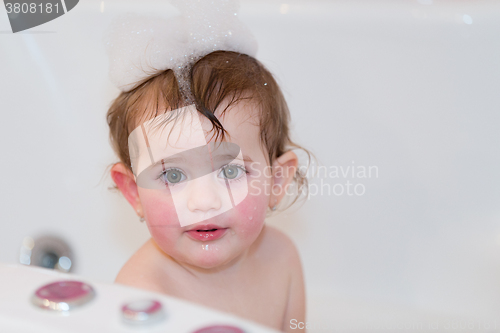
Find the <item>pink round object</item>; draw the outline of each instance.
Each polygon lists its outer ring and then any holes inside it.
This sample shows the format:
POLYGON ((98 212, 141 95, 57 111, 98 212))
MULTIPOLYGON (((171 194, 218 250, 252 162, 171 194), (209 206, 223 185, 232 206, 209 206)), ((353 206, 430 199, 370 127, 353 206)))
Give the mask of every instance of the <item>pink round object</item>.
POLYGON ((131 303, 126 304, 122 306, 122 311, 128 313, 132 313, 143 312, 147 314, 150 314, 155 313, 161 309, 162 307, 160 302, 153 300, 149 301, 147 301, 131 303))
POLYGON ((158 301, 151 299, 144 300, 140 300, 127 303, 122 306, 121 310, 122 314, 122 318, 125 323, 134 325, 139 324, 147 324, 159 322, 165 318, 165 313, 164 313, 162 304, 158 301))
POLYGON ((192 333, 246 333, 241 329, 239 328, 234 326, 224 325, 213 325, 215 326, 210 326, 199 329, 192 333))
POLYGON ((36 290, 31 301, 37 306, 48 310, 59 311, 67 311, 75 307, 77 307, 87 303, 95 297, 95 292, 91 286, 83 282, 70 280, 64 280, 58 281, 43 286, 36 290))

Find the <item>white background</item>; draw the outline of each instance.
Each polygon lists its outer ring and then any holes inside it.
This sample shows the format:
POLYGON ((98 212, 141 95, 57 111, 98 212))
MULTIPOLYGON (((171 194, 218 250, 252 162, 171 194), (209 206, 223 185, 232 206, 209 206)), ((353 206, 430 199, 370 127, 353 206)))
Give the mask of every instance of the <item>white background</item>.
MULTIPOLYGON (((494 319, 500 308, 500 3, 493 1, 358 1, 244 1, 239 15, 259 40, 258 58, 275 74, 287 98, 292 114, 293 139, 315 153, 324 167, 377 166, 378 178, 322 178, 325 184, 363 183, 365 195, 317 195, 268 221, 293 238, 301 254, 307 284, 309 320, 315 326, 367 321, 382 323, 409 322, 442 323, 451 318, 473 320, 475 327, 494 319)), ((53 234, 65 238, 75 251, 75 273, 111 283, 126 260, 150 237, 147 230, 120 194, 107 189, 112 183, 105 168, 117 160, 109 145, 105 113, 118 91, 107 79, 108 61, 100 38, 113 15, 121 11, 160 12, 170 9, 160 1, 106 1, 82 0, 69 14, 24 33, 12 34, 4 7, 0 8, 1 195, 0 262, 17 262, 23 237, 53 234)), ((312 184, 321 184, 321 179, 313 179, 312 184)))

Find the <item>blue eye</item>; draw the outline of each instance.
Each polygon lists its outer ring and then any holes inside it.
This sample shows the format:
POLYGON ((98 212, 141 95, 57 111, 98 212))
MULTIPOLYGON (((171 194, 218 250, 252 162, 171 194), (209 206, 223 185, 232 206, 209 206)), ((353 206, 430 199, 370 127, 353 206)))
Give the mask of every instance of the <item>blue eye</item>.
POLYGON ((164 171, 160 176, 164 182, 170 185, 174 185, 179 183, 185 180, 186 176, 180 170, 175 168, 171 168, 164 171))
POLYGON ((227 165, 223 167, 222 168, 219 177, 224 178, 230 180, 237 180, 242 177, 243 173, 248 173, 244 167, 239 165, 233 164, 229 165, 227 165))

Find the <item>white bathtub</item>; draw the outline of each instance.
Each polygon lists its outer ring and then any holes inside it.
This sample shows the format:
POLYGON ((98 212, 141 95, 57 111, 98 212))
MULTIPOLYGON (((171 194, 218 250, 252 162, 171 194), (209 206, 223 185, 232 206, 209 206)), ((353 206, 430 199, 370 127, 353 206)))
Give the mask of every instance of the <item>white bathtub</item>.
POLYGON ((277 333, 278 331, 250 322, 229 314, 215 311, 208 308, 165 295, 117 284, 105 283, 77 275, 58 272, 51 269, 15 264, 0 264, 0 273, 2 277, 0 307, 0 332, 19 333, 45 332, 58 333, 68 332, 83 333, 91 331, 121 333, 131 332, 152 333, 164 332, 191 333, 203 328, 217 326, 229 326, 249 332, 262 333, 277 333), (57 295, 64 298, 66 302, 44 300, 43 305, 32 302, 33 295, 38 294, 38 288, 54 284, 59 287, 57 295), (76 284, 81 285, 87 290, 92 290, 92 297, 76 300, 66 292, 76 284), (144 308, 138 310, 137 303, 156 302, 158 311, 153 312, 148 321, 144 308), (129 311, 122 311, 122 307, 127 304, 134 304, 139 315, 131 316, 129 311))
MULTIPOLYGON (((291 209, 268 221, 293 237, 302 256, 307 287, 309 332, 410 330, 429 331, 500 331, 500 322, 495 322, 500 305, 500 93, 500 3, 496 1, 439 1, 423 0, 379 1, 244 1, 240 13, 259 41, 258 58, 275 73, 288 100, 293 120, 293 138, 316 154, 329 173, 313 180, 311 190, 323 190, 323 195, 312 195, 300 209, 291 209), (352 168, 371 170, 372 174, 351 174, 352 168)), ((107 60, 100 38, 112 16, 123 11, 150 12, 161 11, 163 1, 105 1, 83 0, 67 15, 24 33, 11 34, 6 13, 0 9, 0 94, 2 122, 2 227, 0 235, 0 262, 17 263, 23 237, 49 233, 64 237, 74 249, 74 273, 112 283, 121 266, 150 235, 124 199, 107 189, 112 180, 104 174, 107 166, 116 160, 108 144, 105 114, 109 103, 118 92, 107 79, 107 60)))

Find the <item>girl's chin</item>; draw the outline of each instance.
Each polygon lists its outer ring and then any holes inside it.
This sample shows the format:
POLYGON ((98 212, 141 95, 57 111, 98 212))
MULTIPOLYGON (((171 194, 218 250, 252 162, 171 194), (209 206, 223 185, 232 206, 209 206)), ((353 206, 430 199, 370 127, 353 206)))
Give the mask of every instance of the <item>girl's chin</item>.
POLYGON ((183 260, 182 261, 192 266, 197 267, 208 270, 210 269, 221 268, 225 266, 230 265, 234 262, 239 258, 239 254, 233 253, 229 253, 221 248, 220 249, 215 247, 211 250, 201 249, 201 244, 199 250, 191 251, 191 255, 183 260))
POLYGON ((222 264, 218 262, 194 262, 196 263, 192 263, 191 266, 203 269, 208 270, 216 269, 222 266, 222 264))
POLYGON ((232 261, 231 258, 224 258, 217 254, 218 255, 211 253, 201 253, 195 256, 195 258, 191 258, 192 265, 200 268, 207 269, 212 269, 221 267, 232 261))

